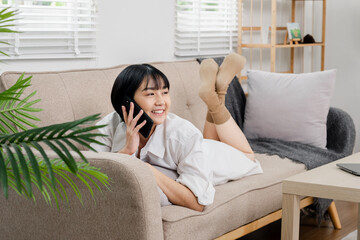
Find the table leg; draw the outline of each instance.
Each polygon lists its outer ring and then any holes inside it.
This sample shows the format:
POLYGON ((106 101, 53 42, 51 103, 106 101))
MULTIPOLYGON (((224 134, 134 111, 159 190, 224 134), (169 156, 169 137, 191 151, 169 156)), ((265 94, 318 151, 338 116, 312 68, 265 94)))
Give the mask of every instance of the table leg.
POLYGON ((299 233, 300 211, 300 196, 298 195, 287 194, 283 194, 282 205, 282 222, 281 239, 284 240, 298 240, 299 238, 299 233))
POLYGON ((358 205, 358 220, 357 235, 357 240, 360 240, 360 202, 358 205))

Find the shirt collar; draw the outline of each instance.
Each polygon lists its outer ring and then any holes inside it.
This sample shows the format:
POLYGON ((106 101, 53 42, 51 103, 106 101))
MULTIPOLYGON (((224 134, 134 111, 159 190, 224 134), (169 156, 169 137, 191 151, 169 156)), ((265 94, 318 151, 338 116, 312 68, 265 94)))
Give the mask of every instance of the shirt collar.
POLYGON ((163 124, 157 125, 154 131, 154 132, 146 144, 141 151, 140 156, 141 160, 142 159, 146 156, 147 152, 149 152, 153 154, 159 158, 164 158, 165 150, 165 141, 166 135, 164 123, 163 124))

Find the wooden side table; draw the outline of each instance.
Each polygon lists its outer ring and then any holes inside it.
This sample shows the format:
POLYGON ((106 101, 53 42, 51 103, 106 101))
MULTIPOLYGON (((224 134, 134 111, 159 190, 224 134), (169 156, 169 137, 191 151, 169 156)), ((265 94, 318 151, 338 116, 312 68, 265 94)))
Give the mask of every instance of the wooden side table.
POLYGON ((351 174, 340 169, 335 165, 338 163, 360 163, 360 153, 358 153, 348 157, 338 160, 314 169, 290 177, 284 180, 282 188, 283 194, 282 208, 283 212, 282 221, 281 240, 299 240, 300 196, 309 196, 354 202, 358 203, 358 232, 357 239, 360 240, 360 177, 351 174))

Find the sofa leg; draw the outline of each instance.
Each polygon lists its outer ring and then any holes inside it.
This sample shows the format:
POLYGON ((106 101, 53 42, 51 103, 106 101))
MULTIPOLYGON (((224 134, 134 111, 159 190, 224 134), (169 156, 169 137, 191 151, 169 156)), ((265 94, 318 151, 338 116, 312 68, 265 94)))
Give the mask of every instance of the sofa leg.
POLYGON ((331 220, 335 229, 340 229, 342 228, 338 213, 335 205, 335 204, 334 200, 329 207, 328 210, 331 220))

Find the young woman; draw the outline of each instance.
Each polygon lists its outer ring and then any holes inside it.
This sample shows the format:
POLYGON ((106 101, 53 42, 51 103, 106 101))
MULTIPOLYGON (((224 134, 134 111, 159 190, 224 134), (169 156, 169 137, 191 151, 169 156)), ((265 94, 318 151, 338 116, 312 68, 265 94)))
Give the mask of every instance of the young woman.
POLYGON ((160 194, 161 206, 174 204, 202 211, 206 205, 212 204, 215 192, 214 185, 220 184, 246 176, 263 172, 259 163, 255 160, 253 152, 246 138, 225 107, 225 95, 229 84, 235 75, 243 68, 245 60, 242 56, 235 54, 229 54, 220 67, 211 59, 207 59, 202 62, 200 68, 200 76, 202 80, 199 95, 207 105, 208 109, 203 135, 192 123, 169 112, 171 104, 169 93, 170 85, 166 76, 153 66, 146 64, 129 66, 122 71, 115 81, 111 95, 111 101, 116 112, 111 113, 97 124, 109 124, 106 128, 100 130, 109 137, 96 138, 105 145, 92 145, 96 150, 116 152, 135 156, 145 162, 154 174, 160 194), (138 120, 143 113, 147 114, 154 122, 150 135, 145 139, 138 131, 145 125, 146 120, 137 125, 138 120), (129 112, 121 105, 122 99, 126 94, 143 109, 134 117, 134 106, 131 102, 129 112))

